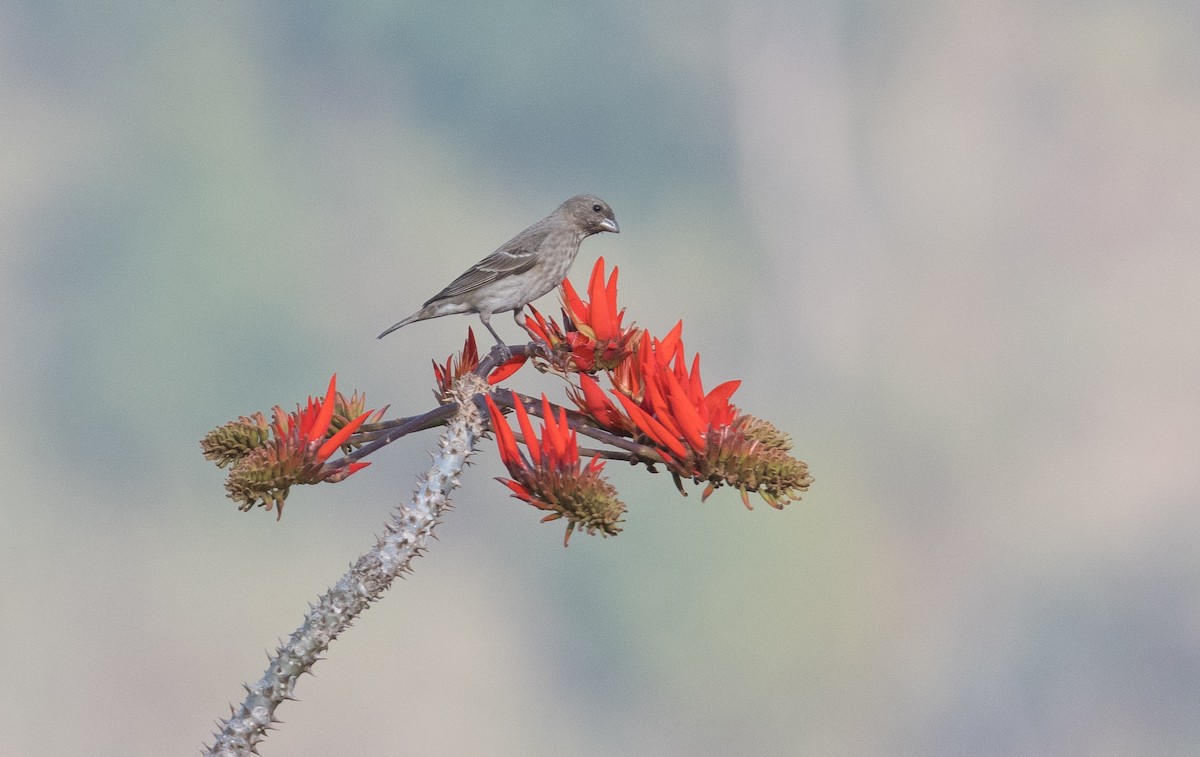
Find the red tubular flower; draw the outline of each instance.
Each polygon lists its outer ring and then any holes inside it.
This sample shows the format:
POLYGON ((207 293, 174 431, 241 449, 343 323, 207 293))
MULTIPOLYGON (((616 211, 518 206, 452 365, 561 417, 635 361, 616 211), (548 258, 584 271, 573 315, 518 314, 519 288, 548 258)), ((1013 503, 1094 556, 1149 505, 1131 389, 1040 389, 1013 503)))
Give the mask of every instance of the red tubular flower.
POLYGON ((552 351, 556 351, 565 341, 565 335, 561 328, 552 318, 548 320, 532 304, 527 306, 529 311, 525 316, 525 328, 533 337, 545 343, 552 351))
POLYGON ((699 355, 694 358, 690 372, 686 366, 682 342, 679 337, 681 323, 663 341, 645 335, 640 341, 636 355, 613 374, 614 392, 636 427, 682 462, 692 453, 706 452, 708 432, 730 425, 737 411, 728 401, 741 382, 737 381, 726 382, 705 395, 700 375, 699 355))
MULTIPOLYGON (((256 505, 277 509, 279 517, 291 485, 341 481, 370 463, 354 462, 339 466, 327 466, 326 462, 358 429, 376 411, 366 411, 337 425, 333 422, 339 399, 344 410, 347 401, 336 392, 336 373, 323 400, 309 398, 305 407, 288 414, 279 407, 274 408, 274 421, 269 425, 270 439, 261 433, 260 443, 237 457, 226 484, 229 496, 240 503, 240 509, 248 510, 256 505)), ((231 431, 236 432, 234 442, 244 442, 246 431, 226 425, 208 434, 202 445, 210 459, 228 461, 229 453, 213 458, 209 450, 222 450, 221 439, 231 431)))
POLYGON ((590 302, 584 303, 568 280, 564 280, 562 287, 563 301, 568 315, 578 330, 594 340, 605 341, 615 339, 621 335, 621 321, 624 315, 624 310, 617 310, 617 291, 616 282, 619 269, 615 266, 606 283, 604 276, 604 257, 599 257, 594 265, 589 279, 588 292, 590 302))
MULTIPOLYGON (((444 404, 450 401, 450 389, 459 378, 475 369, 479 364, 479 354, 472 328, 468 327, 468 334, 462 351, 457 357, 450 355, 443 366, 433 361, 434 376, 437 387, 434 391, 435 396, 440 403, 444 404)), ((517 355, 493 369, 486 378, 490 386, 508 378, 514 374, 523 366, 527 359, 526 355, 517 355)))
POLYGON ((352 435, 373 412, 365 412, 344 425, 331 436, 328 435, 336 406, 336 374, 332 377, 325 399, 319 400, 309 397, 305 408, 292 413, 285 413, 278 405, 274 410, 275 418, 272 428, 274 438, 294 444, 297 450, 311 451, 310 462, 322 464, 352 435))
POLYGON ((564 324, 561 328, 551 318, 548 322, 535 308, 526 318, 526 327, 531 334, 545 342, 558 359, 555 365, 563 372, 592 372, 614 368, 626 358, 640 333, 639 329, 622 326, 624 310, 617 307, 617 268, 605 279, 604 260, 601 256, 593 267, 588 287, 589 301, 583 301, 568 279, 561 282, 561 292, 564 324))
POLYGON ((511 490, 512 496, 548 513, 542 522, 564 518, 568 521, 563 546, 577 528, 591 534, 614 535, 620 531, 620 521, 625 509, 612 486, 602 478, 603 461, 596 457, 585 467, 581 466, 576 433, 569 425, 565 409, 559 408, 558 417, 543 394, 541 439, 536 435, 524 405, 514 394, 513 408, 529 455, 528 459, 520 453, 515 434, 489 394, 486 399, 501 459, 513 478, 497 479, 511 490))
POLYGON ((655 339, 645 331, 632 343, 632 351, 627 359, 623 360, 609 372, 614 388, 639 403, 643 401, 646 389, 643 377, 646 373, 655 374, 656 370, 652 366, 648 372, 643 366, 643 361, 649 361, 652 354, 661 363, 668 363, 676 356, 682 354, 681 332, 683 324, 680 320, 662 340, 655 339))
POLYGON ((640 407, 629 398, 622 394, 614 392, 616 396, 638 429, 660 447, 681 460, 685 460, 688 456, 688 451, 679 441, 678 434, 673 432, 662 423, 640 407))
POLYGON ((812 484, 806 464, 790 455, 791 441, 770 424, 740 412, 729 400, 741 382, 728 380, 705 394, 700 375, 699 355, 694 357, 688 369, 678 326, 662 341, 644 337, 635 360, 631 359, 623 375, 625 383, 612 391, 640 434, 657 446, 678 483, 683 478, 708 483, 701 499, 706 499, 717 487, 728 485, 739 490, 746 508, 750 508, 749 493, 756 493, 776 509, 797 498, 812 484), (631 387, 639 388, 640 399, 624 393, 631 387))
POLYGON ((728 400, 741 382, 726 382, 707 394, 703 392, 698 355, 693 361, 690 372, 686 367, 680 334, 681 322, 662 341, 643 334, 634 353, 609 374, 615 389, 612 393, 621 405, 620 410, 601 391, 597 382, 585 375, 580 375, 579 388, 568 393, 581 412, 607 430, 634 436, 641 434, 662 450, 664 456, 674 459, 680 468, 685 468, 693 457, 707 451, 707 435, 730 424, 737 413, 728 400))
POLYGON ((568 395, 582 413, 598 423, 603 428, 618 433, 633 432, 637 427, 624 416, 604 393, 595 379, 586 374, 579 374, 579 390, 572 387, 567 390, 568 395))

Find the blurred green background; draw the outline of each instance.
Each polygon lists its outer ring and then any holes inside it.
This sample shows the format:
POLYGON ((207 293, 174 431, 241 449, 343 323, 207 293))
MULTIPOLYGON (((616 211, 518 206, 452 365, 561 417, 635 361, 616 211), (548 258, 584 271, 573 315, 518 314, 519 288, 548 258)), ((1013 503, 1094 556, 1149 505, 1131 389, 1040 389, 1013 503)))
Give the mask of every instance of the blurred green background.
POLYGON ((321 392, 330 376, 403 414, 431 405, 429 361, 458 349, 471 318, 443 318, 374 339, 476 260, 573 193, 594 192, 613 204, 623 232, 587 240, 574 276, 580 282, 598 254, 621 267, 622 301, 635 321, 661 333, 682 317, 688 349, 703 353, 706 383, 743 378, 736 403, 792 433, 817 482, 801 504, 745 512, 734 493, 679 498, 667 477, 609 466, 630 509, 625 534, 561 543, 561 531, 506 496, 491 445, 476 460, 430 554, 340 641, 279 715, 287 723, 262 746, 264 755, 1192 755, 1200 753, 1200 302, 1200 10, 1181 2, 743 2, 305 3, 226 0, 108 3, 27 1, 0 9, 0 392, 5 399, 0 476, 0 752, 9 755, 191 755, 312 600, 365 548, 426 463, 432 434, 403 440, 342 486, 295 490, 283 518, 237 511, 196 444, 206 430, 238 415, 321 392))

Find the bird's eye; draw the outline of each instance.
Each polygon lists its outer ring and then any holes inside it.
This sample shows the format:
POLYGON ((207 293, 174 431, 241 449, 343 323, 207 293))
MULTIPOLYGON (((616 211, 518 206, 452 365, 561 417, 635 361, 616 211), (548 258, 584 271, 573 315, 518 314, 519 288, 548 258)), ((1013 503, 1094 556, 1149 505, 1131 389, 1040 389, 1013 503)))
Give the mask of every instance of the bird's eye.
POLYGON ((591 207, 593 211, 598 213, 602 211, 601 205, 597 204, 595 204, 591 207))

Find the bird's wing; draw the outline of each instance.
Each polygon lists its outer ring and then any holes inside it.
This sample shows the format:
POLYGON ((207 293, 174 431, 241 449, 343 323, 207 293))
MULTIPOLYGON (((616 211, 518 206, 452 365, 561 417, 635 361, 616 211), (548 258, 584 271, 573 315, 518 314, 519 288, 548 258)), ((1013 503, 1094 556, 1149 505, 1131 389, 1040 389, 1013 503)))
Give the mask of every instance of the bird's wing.
POLYGON ((425 303, 425 305, 441 300, 474 292, 500 278, 523 273, 531 269, 539 261, 537 252, 549 231, 539 231, 532 234, 521 234, 467 270, 444 289, 425 303))

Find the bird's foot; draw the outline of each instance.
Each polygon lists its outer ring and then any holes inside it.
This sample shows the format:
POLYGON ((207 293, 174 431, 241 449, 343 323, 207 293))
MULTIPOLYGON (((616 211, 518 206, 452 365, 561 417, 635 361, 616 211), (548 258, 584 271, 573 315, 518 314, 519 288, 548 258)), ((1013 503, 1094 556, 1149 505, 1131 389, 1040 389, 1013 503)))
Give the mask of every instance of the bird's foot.
POLYGON ((512 350, 505 342, 498 341, 495 347, 492 348, 492 354, 497 365, 501 365, 508 362, 513 356, 512 350))
POLYGON ((530 344, 534 351, 534 356, 542 359, 549 363, 553 361, 555 356, 553 348, 545 341, 535 336, 533 341, 530 344))

